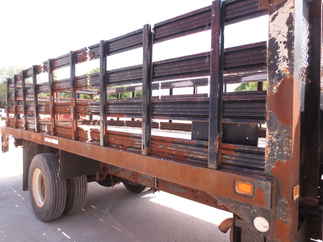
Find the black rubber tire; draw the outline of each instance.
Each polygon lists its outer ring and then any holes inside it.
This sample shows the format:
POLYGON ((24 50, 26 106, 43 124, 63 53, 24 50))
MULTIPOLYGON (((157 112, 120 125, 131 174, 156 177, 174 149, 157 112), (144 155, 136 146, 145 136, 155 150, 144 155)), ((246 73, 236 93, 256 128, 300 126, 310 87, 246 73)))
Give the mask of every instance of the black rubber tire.
POLYGON ((128 191, 133 193, 138 194, 144 191, 146 187, 143 185, 134 183, 127 180, 123 180, 123 183, 126 188, 128 191))
POLYGON ((87 178, 86 174, 81 176, 70 179, 67 179, 67 196, 66 205, 65 207, 64 214, 68 215, 79 212, 84 206, 86 202, 87 196, 87 178))
POLYGON ((32 207, 35 214, 37 218, 44 222, 48 222, 52 221, 61 217, 64 211, 66 202, 67 192, 66 185, 66 181, 60 178, 58 174, 59 166, 58 160, 56 155, 52 153, 42 153, 34 156, 31 162, 29 170, 29 188, 31 200, 32 207), (42 174, 44 187, 44 203, 42 206, 38 206, 35 200, 33 193, 33 174, 36 169, 40 170, 42 174))

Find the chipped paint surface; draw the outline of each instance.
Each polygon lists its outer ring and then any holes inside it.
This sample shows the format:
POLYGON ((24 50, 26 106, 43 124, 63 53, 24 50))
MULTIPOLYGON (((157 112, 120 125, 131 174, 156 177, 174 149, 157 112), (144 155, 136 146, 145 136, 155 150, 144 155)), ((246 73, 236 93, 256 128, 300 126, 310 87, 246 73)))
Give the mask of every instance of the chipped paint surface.
POLYGON ((270 87, 273 93, 276 93, 278 89, 280 84, 280 80, 284 77, 289 74, 290 61, 291 61, 290 57, 289 48, 287 48, 290 43, 287 42, 288 38, 287 34, 290 30, 290 22, 292 17, 291 12, 293 5, 292 1, 288 1, 284 3, 284 7, 279 8, 270 16, 270 20, 271 26, 269 37, 269 45, 272 48, 270 52, 269 61, 268 65, 274 65, 277 67, 271 69, 270 75, 274 78, 269 80, 274 84, 270 87))
POLYGON ((266 150, 266 170, 268 175, 272 175, 277 185, 274 201, 276 213, 272 225, 274 231, 272 241, 295 241, 297 236, 299 209, 298 199, 293 200, 293 188, 299 183, 300 161, 300 147, 301 139, 300 135, 301 119, 301 110, 303 97, 302 90, 308 74, 309 41, 308 12, 308 1, 299 0, 287 0, 283 3, 276 6, 271 6, 270 13, 268 59, 268 66, 269 84, 267 99, 267 123, 268 127, 267 132, 268 146, 266 150))

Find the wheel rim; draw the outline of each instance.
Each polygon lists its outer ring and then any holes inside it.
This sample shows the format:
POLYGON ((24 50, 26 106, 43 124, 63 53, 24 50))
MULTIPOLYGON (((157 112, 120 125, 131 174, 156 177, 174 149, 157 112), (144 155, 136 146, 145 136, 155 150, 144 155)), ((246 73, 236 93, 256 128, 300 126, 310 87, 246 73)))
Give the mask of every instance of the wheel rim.
POLYGON ((41 170, 38 168, 36 168, 33 173, 32 182, 32 192, 34 200, 35 201, 37 206, 39 207, 43 207, 45 203, 46 197, 45 195, 46 193, 45 179, 43 174, 41 170))

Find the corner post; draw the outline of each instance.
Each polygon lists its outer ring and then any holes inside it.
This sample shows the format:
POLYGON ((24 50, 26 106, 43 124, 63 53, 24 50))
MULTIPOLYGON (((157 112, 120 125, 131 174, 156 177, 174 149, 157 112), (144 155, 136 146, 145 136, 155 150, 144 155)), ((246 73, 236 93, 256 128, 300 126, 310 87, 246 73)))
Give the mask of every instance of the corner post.
POLYGON ((212 33, 210 68, 210 83, 209 106, 209 116, 208 149, 208 167, 210 168, 217 169, 219 166, 220 158, 220 154, 219 152, 221 143, 222 131, 221 125, 221 121, 223 86, 223 75, 222 66, 224 50, 224 35, 223 12, 221 0, 215 0, 212 5, 211 29, 212 33))
MULTIPOLYGON (((320 141, 322 133, 321 127, 320 112, 321 77, 321 61, 322 31, 322 1, 312 1, 309 7, 310 40, 309 65, 309 69, 308 76, 305 83, 305 96, 304 111, 302 115, 301 138, 302 136, 302 148, 301 187, 301 195, 304 201, 316 201, 317 205, 322 204, 323 200, 323 183, 320 176, 320 141), (320 187, 320 201, 317 196, 317 188, 320 187)), ((322 237, 316 238, 312 235, 322 234, 322 216, 315 216, 308 214, 304 220, 306 221, 305 232, 307 237, 311 236, 314 239, 322 239, 322 237)), ((304 203, 305 207, 310 208, 312 205, 304 203)))
POLYGON ((300 175, 300 137, 301 115, 304 99, 304 84, 308 76, 309 36, 309 1, 305 0, 285 0, 278 3, 272 3, 269 7, 269 22, 268 63, 268 75, 269 85, 267 93, 267 105, 266 109, 267 117, 267 143, 265 159, 265 170, 266 174, 272 176, 276 184, 275 189, 275 195, 273 198, 273 206, 275 213, 270 227, 271 237, 269 241, 297 241, 299 221, 300 175))
POLYGON ((151 135, 151 130, 152 122, 151 118, 152 106, 151 100, 152 94, 152 58, 153 40, 153 36, 150 25, 145 25, 143 29, 143 88, 142 86, 143 91, 142 118, 143 116, 142 127, 143 130, 142 135, 142 153, 146 156, 149 152, 150 143, 151 135))

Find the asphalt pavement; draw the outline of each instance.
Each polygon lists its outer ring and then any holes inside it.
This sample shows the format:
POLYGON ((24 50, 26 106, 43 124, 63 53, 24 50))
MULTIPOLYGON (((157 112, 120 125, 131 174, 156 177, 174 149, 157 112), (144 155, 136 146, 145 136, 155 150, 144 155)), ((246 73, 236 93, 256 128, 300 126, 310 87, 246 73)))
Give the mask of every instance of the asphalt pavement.
POLYGON ((0 153, 0 241, 11 242, 99 242, 207 242, 217 242, 228 241, 228 235, 222 234, 217 227, 222 220, 232 215, 228 213, 163 192, 155 192, 147 191, 138 195, 130 194, 121 184, 110 188, 103 187, 95 183, 88 183, 88 200, 86 206, 79 214, 67 216, 50 223, 39 222, 33 214, 28 193, 21 190, 22 176, 22 148, 16 148, 11 145, 9 153, 0 153))

